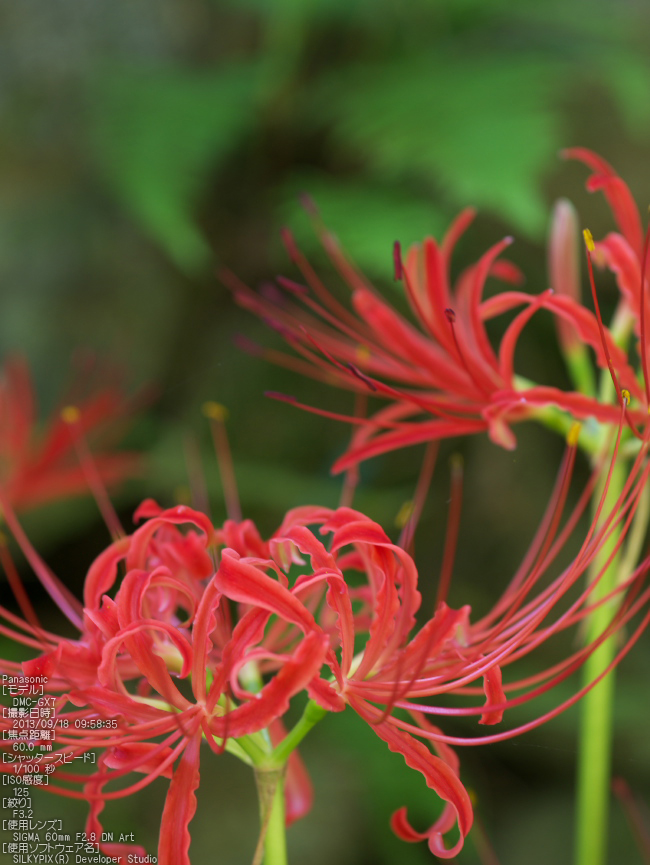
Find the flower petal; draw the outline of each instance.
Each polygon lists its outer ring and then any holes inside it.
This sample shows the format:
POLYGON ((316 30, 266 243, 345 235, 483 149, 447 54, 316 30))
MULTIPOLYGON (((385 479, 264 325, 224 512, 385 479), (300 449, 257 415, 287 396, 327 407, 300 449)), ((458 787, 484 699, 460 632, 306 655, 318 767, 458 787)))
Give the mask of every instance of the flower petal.
MULTIPOLYGON (((414 841, 428 839, 430 851, 441 858, 452 858, 458 854, 463 847, 464 839, 471 828, 473 821, 472 805, 468 794, 455 771, 441 758, 432 754, 424 744, 407 733, 393 727, 389 720, 383 723, 371 724, 373 730, 388 746, 391 751, 402 754, 407 765, 424 775, 427 786, 435 791, 451 807, 444 809, 439 819, 424 833, 417 833, 407 821, 405 808, 395 813, 390 825, 403 840, 414 841), (456 844, 449 848, 445 846, 443 836, 452 826, 456 821, 460 832, 460 838, 456 844)), ((360 701, 354 700, 350 704, 366 721, 372 721, 373 717, 360 701)))
POLYGON ((188 827, 196 811, 197 806, 195 792, 199 785, 200 775, 199 771, 200 747, 202 732, 199 728, 187 745, 172 777, 164 806, 159 837, 158 858, 160 865, 190 865, 189 848, 191 839, 188 827))

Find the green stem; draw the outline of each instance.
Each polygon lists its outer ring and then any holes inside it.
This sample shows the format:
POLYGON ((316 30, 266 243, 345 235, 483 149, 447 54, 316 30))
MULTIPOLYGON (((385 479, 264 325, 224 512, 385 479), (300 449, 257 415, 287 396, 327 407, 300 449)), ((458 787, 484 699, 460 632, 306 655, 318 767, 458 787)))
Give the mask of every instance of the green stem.
MULTIPOLYGON (((615 675, 613 670, 583 698, 581 705, 580 733, 578 749, 577 804, 577 830, 575 850, 575 865, 604 865, 607 851, 609 799, 610 794, 612 727, 615 675)), ((583 669, 583 683, 587 684, 595 679, 612 661, 616 653, 616 635, 614 634, 599 646, 587 660, 583 669)), ((588 622, 587 641, 591 642, 599 637, 610 623, 617 607, 617 601, 613 600, 594 611, 588 622)), ((619 460, 613 470, 605 506, 605 514, 616 501, 624 486, 626 475, 624 463, 619 460)), ((620 553, 612 561, 593 593, 594 601, 609 593, 616 586, 620 559, 620 553)), ((594 562, 592 573, 597 574, 609 557, 619 537, 619 531, 614 531, 594 562)))
POLYGON ((261 827, 260 842, 253 861, 255 865, 263 861, 264 865, 288 865, 286 842, 285 816, 284 780, 285 766, 273 769, 256 769, 256 777, 260 806, 260 817, 261 827))
POLYGON ((287 735, 271 754, 270 759, 275 765, 281 765, 285 763, 291 753, 313 727, 317 723, 327 714, 327 711, 317 704, 314 700, 310 700, 307 704, 302 716, 299 720, 287 735))
POLYGON ((253 865, 287 865, 287 858, 285 824, 285 805, 284 786, 287 763, 290 755, 315 724, 328 713, 311 699, 307 704, 300 719, 277 747, 255 766, 255 776, 259 795, 261 829, 259 841, 253 861, 253 865))

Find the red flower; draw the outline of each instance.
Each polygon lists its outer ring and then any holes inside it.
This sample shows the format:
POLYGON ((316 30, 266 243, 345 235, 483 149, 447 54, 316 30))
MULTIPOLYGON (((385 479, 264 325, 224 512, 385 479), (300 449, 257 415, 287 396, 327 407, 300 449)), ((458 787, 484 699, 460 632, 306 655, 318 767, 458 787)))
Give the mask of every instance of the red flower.
MULTIPOLYGON (((88 480, 75 452, 75 443, 70 426, 62 417, 60 410, 53 414, 42 433, 38 433, 33 388, 27 363, 20 357, 8 358, 0 375, 0 485, 16 510, 24 510, 55 500, 88 492, 88 480)), ((77 434, 83 436, 105 437, 110 425, 126 417, 127 405, 124 396, 114 384, 102 384, 94 391, 90 391, 86 380, 91 371, 86 368, 70 390, 68 403, 74 402, 77 434)), ((104 484, 113 484, 133 472, 137 464, 135 455, 127 453, 112 453, 108 450, 97 452, 94 457, 95 468, 104 484)))
MULTIPOLYGON (((272 639, 288 646, 306 623, 295 602, 300 601, 304 610, 317 610, 316 622, 329 634, 330 650, 325 658, 332 678, 316 677, 308 686, 309 695, 328 711, 339 711, 350 705, 395 752, 401 753, 408 765, 422 773, 428 785, 447 803, 439 819, 426 833, 418 833, 409 826, 404 809, 395 814, 392 824, 398 835, 408 842, 427 838, 431 851, 442 858, 457 855, 472 824, 471 802, 459 778, 459 762, 446 743, 475 744, 482 739, 450 738, 428 722, 428 714, 478 714, 483 725, 498 724, 507 708, 529 700, 554 687, 574 672, 605 638, 648 602, 648 591, 638 600, 632 592, 604 637, 531 679, 510 682, 504 687, 516 695, 507 699, 501 679, 501 669, 527 654, 554 635, 578 623, 593 610, 594 583, 576 599, 567 599, 618 522, 633 518, 639 491, 647 479, 647 467, 626 490, 616 515, 611 516, 597 533, 592 527, 574 563, 544 587, 539 586, 590 497, 586 494, 560 534, 558 528, 575 448, 570 449, 553 499, 534 543, 507 590, 487 616, 471 624, 469 606, 454 612, 443 601, 432 618, 410 637, 420 603, 415 565, 408 554, 390 541, 379 526, 360 513, 349 509, 302 508, 290 513, 270 542, 274 563, 257 559, 224 556, 215 580, 222 593, 241 604, 266 608, 277 617, 272 639), (429 703, 430 697, 483 693, 486 704, 468 709, 429 703), (444 835, 457 823, 461 838, 449 848, 445 846, 444 835), (366 579, 354 589, 346 573, 361 572, 366 579), (300 574, 291 586, 287 581, 292 565, 299 565, 300 574), (320 533, 330 537, 328 544, 318 538, 311 526, 320 526, 320 533), (414 720, 408 723, 396 710, 409 712, 414 720), (435 753, 418 739, 429 738, 435 753), (358 639, 365 632, 365 647, 358 639)), ((491 741, 511 737, 554 716, 579 698, 580 694, 521 728, 482 738, 491 741)), ((275 668, 270 654, 265 669, 275 668)))
MULTIPOLYGON (((4 635, 43 652, 23 665, 4 661, 1 669, 14 675, 48 676, 48 690, 61 695, 57 711, 63 722, 56 737, 60 749, 43 757, 41 764, 49 768, 98 748, 102 750, 98 771, 90 777, 58 768, 48 789, 92 802, 86 832, 99 840, 102 834, 99 816, 107 800, 132 793, 161 775, 171 779, 160 828, 159 862, 174 865, 189 863, 189 823, 195 811, 195 793, 199 780, 200 743, 204 739, 217 753, 228 747, 248 762, 265 753, 266 739, 254 735, 270 727, 276 743, 285 735, 278 720, 288 708, 291 697, 306 688, 322 667, 329 639, 305 611, 300 614, 298 624, 313 624, 289 647, 274 646, 270 653, 276 674, 257 692, 248 692, 237 684, 242 665, 269 653, 259 647, 270 613, 261 607, 243 613, 235 624, 216 584, 213 564, 225 538, 245 545, 245 552, 265 551, 252 523, 228 524, 217 532, 205 515, 183 506, 164 511, 152 502, 143 503, 136 517, 149 517, 132 535, 115 540, 92 564, 85 583, 83 607, 71 597, 35 553, 18 524, 8 501, 0 494, 0 500, 10 528, 45 586, 80 633, 75 641, 46 632, 37 621, 22 621, 1 608, 4 635), (106 785, 135 770, 145 777, 122 790, 106 792, 106 785), (180 691, 175 680, 191 680, 191 697, 180 691), (191 527, 185 534, 178 530, 183 525, 191 527), (117 580, 122 566, 127 574, 117 580)), ((289 762, 287 821, 301 816, 310 804, 309 785, 297 756, 289 762)), ((107 855, 146 854, 142 848, 119 844, 99 844, 107 855)), ((223 552, 224 558, 239 556, 233 548, 223 552)), ((1 725, 11 730, 10 718, 1 725)), ((16 772, 9 763, 2 770, 16 772)))
MULTIPOLYGON (((166 510, 147 500, 135 516, 146 521, 129 536, 116 540, 94 562, 86 578, 83 606, 70 597, 29 545, 7 501, 0 499, 9 526, 41 580, 79 631, 77 640, 60 638, 1 609, 3 634, 42 652, 21 666, 26 675, 48 675, 50 690, 59 695, 57 714, 69 724, 57 733, 58 749, 40 759, 45 768, 100 748, 99 769, 89 776, 58 768, 50 790, 90 801, 87 832, 101 838, 100 814, 107 801, 137 791, 159 776, 170 781, 161 823, 158 856, 163 865, 189 865, 189 824, 195 811, 202 742, 218 753, 227 748, 254 766, 274 757, 264 730, 269 730, 276 746, 285 736, 281 721, 292 697, 304 691, 321 710, 337 712, 349 706, 446 802, 440 816, 424 834, 412 829, 402 808, 393 816, 392 829, 408 842, 426 838, 433 853, 446 859, 458 853, 474 819, 469 797, 460 779, 458 761, 449 744, 475 744, 508 738, 544 722, 578 700, 584 690, 521 727, 478 738, 450 737, 428 721, 430 715, 476 715, 481 725, 497 725, 507 709, 533 699, 567 679, 599 645, 647 604, 650 590, 641 593, 647 562, 615 590, 623 598, 611 624, 598 639, 536 676, 502 682, 502 671, 555 635, 578 624, 609 597, 593 601, 598 578, 582 591, 578 582, 607 544, 619 549, 650 473, 643 447, 612 513, 602 519, 607 483, 593 524, 572 564, 552 576, 551 568, 588 504, 602 465, 560 529, 576 448, 572 439, 545 517, 527 555, 506 591, 488 613, 472 622, 469 607, 453 610, 441 600, 433 616, 415 629, 421 603, 416 566, 408 553, 390 540, 378 524, 350 508, 303 507, 290 512, 270 541, 263 541, 250 521, 228 523, 217 531, 206 516, 184 505, 166 510), (105 788, 135 770, 144 777, 120 790, 105 788), (450 844, 446 835, 457 825, 460 838, 450 844)), ((310 785, 294 753, 288 775, 288 822, 303 814, 311 803, 310 785)), ((618 654, 625 655, 647 623, 648 613, 618 654)), ((115 845, 102 846, 109 856, 141 849, 115 845)), ((3 669, 16 674, 19 665, 4 662, 3 669)))
MULTIPOLYGON (((518 284, 522 278, 516 266, 499 258, 512 240, 508 237, 488 250, 477 262, 463 272, 452 289, 449 272, 453 249, 475 214, 467 209, 455 221, 440 245, 432 237, 410 249, 404 262, 396 246, 396 277, 401 279, 417 328, 393 307, 354 269, 330 234, 322 232, 322 244, 352 293, 352 313, 329 292, 288 233, 284 233, 288 252, 305 279, 306 287, 279 276, 277 283, 296 300, 290 300, 277 289, 254 293, 227 271, 222 274, 240 304, 256 313, 281 334, 302 359, 243 345, 301 373, 390 402, 367 419, 341 416, 302 405, 317 413, 350 421, 361 426, 348 451, 333 465, 336 473, 365 459, 401 447, 445 437, 486 431, 494 442, 510 450, 517 444, 510 424, 532 416, 543 407, 556 406, 578 419, 590 417, 615 425, 619 415, 619 404, 605 404, 587 395, 525 383, 515 375, 514 354, 520 334, 531 317, 541 308, 552 312, 577 339, 593 348, 599 366, 615 368, 621 390, 626 388, 635 399, 643 400, 643 392, 624 352, 594 314, 569 295, 548 290, 536 296, 509 289, 484 300, 483 293, 488 276, 518 284), (497 350, 491 345, 484 322, 522 306, 508 326, 497 350)), ((633 423, 641 424, 647 415, 642 409, 628 412, 633 423)), ((625 224, 633 222, 618 180, 617 195, 624 200, 625 224)), ((275 393, 275 397, 296 403, 295 399, 275 393)))

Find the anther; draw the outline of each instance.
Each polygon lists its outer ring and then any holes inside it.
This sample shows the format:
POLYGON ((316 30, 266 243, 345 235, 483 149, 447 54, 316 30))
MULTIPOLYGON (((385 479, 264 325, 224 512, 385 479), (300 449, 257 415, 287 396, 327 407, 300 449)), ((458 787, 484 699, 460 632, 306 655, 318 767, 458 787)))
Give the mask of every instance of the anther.
POLYGON ((78 423, 81 417, 81 412, 75 405, 70 405, 63 408, 60 413, 60 417, 65 423, 70 425, 78 423))
POLYGON ((589 229, 583 229, 583 235, 586 246, 589 252, 595 252, 595 246, 592 233, 589 229))
POLYGON ((573 447, 577 446, 578 441, 581 430, 581 424, 575 421, 571 426, 571 427, 567 435, 567 443, 569 447, 573 447))
POLYGON ((228 417, 228 410, 221 404, 215 401, 206 401, 202 407, 202 411, 205 417, 219 421, 225 421, 228 417))
POLYGON ((401 506, 395 518, 395 524, 397 528, 403 529, 409 521, 414 513, 415 505, 414 500, 406 500, 401 506))
POLYGON ((447 308, 443 311, 448 321, 452 324, 454 323, 456 319, 456 315, 455 311, 451 308, 447 308))
POLYGON ((356 349, 356 356, 357 362, 361 365, 367 364, 371 357, 371 353, 369 348, 364 345, 359 345, 356 349))

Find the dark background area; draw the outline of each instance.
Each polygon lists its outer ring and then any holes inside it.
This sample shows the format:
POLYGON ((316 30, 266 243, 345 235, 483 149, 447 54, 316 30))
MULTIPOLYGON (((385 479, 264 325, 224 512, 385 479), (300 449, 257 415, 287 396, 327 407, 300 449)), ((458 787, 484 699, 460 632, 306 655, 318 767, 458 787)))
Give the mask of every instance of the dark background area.
MULTIPOLYGON (((53 408, 68 379, 73 350, 87 348, 120 369, 131 390, 153 383, 157 395, 129 434, 128 444, 149 453, 146 475, 125 485, 114 498, 125 521, 145 495, 168 505, 187 494, 185 450, 188 434, 200 442, 216 523, 225 517, 210 436, 199 406, 209 398, 228 406, 231 444, 244 511, 268 536, 289 507, 309 503, 336 505, 342 482, 328 471, 349 440, 349 428, 265 399, 264 390, 284 391, 310 403, 348 414, 353 398, 244 354, 232 342, 238 333, 265 345, 281 347, 279 337, 237 306, 214 272, 226 265, 252 286, 281 273, 297 278, 280 241, 280 228, 288 223, 325 282, 345 296, 298 201, 306 190, 353 260, 386 295, 402 303, 392 276, 392 242, 407 246, 431 233, 439 238, 461 208, 475 204, 480 214, 458 249, 452 266, 456 274, 507 233, 517 238, 508 255, 526 274, 526 289, 536 294, 548 286, 545 241, 552 204, 560 194, 571 199, 596 238, 614 226, 603 199, 584 192, 585 168, 556 157, 562 146, 588 145, 616 166, 645 214, 650 187, 650 64, 647 45, 650 11, 642 2, 425 2, 298 0, 220 2, 165 0, 0 0, 0 352, 23 352, 31 363, 44 413, 53 408)), ((465 459, 465 494, 459 547, 450 603, 471 603, 477 616, 489 608, 521 560, 543 511, 561 458, 563 443, 549 432, 527 424, 517 428, 518 450, 507 454, 482 438, 444 443, 415 546, 426 604, 432 604, 445 538, 450 456, 460 450, 465 459)), ((434 794, 349 711, 323 721, 302 748, 316 791, 314 811, 288 834, 292 862, 408 865, 432 860, 424 845, 408 846, 391 836, 387 818, 405 803, 418 826, 428 825, 440 808, 434 794)), ((504 744, 460 751, 464 781, 477 795, 477 813, 503 865, 571 862, 577 718, 575 708, 544 728, 504 744)), ((236 759, 204 754, 198 813, 192 824, 192 862, 243 865, 251 860, 258 829, 253 777, 236 759)), ((79 588, 89 563, 109 539, 91 503, 77 502, 32 513, 25 519, 31 537, 60 577, 79 588)), ((641 798, 650 791, 646 637, 619 669, 614 767, 641 798)), ((395 516, 414 488, 423 454, 419 447, 368 462, 355 503, 396 537, 395 516)), ((517 353, 518 370, 544 384, 568 385, 551 320, 542 314, 528 326, 517 353)), ((154 851, 165 785, 161 784, 106 808, 104 829, 138 833, 138 841, 154 851)), ((618 802, 612 802, 611 864, 642 862, 618 802)), ((38 796, 39 815, 64 816, 65 832, 82 831, 86 804, 38 796)), ((598 276, 603 308, 611 311, 617 298, 612 278, 598 276)), ((540 670, 554 656, 539 652, 525 669, 540 670)), ((471 837, 458 861, 479 862, 471 837)), ((451 723, 444 730, 474 734, 472 723, 451 723)), ((576 490, 588 471, 583 460, 576 471, 576 490)))

